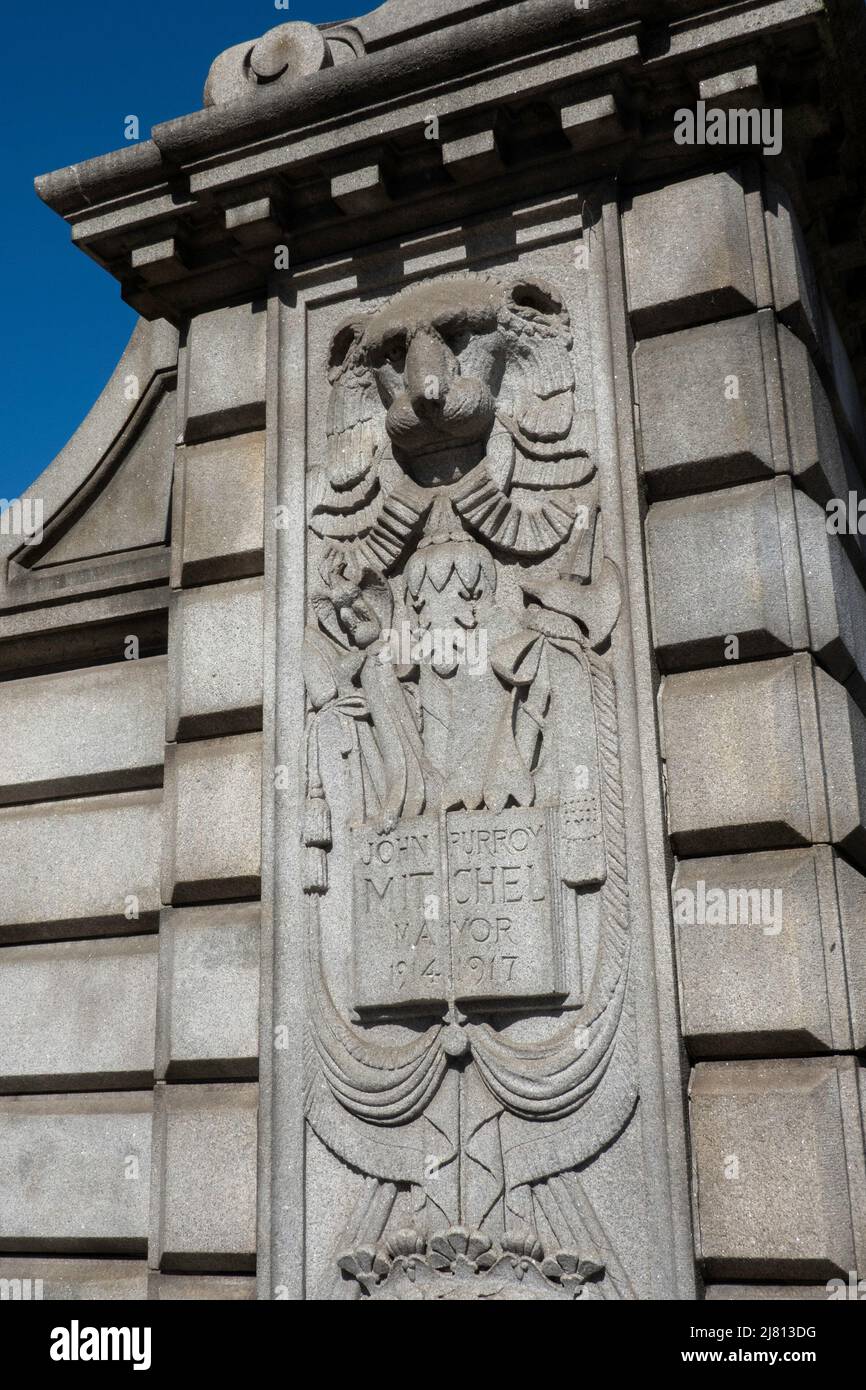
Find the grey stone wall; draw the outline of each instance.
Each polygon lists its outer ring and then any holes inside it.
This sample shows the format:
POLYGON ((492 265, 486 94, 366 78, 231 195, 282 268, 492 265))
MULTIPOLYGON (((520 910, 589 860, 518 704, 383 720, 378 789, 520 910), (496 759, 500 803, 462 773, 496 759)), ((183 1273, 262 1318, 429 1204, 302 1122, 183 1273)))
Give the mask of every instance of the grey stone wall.
POLYGON ((0 1014, 0 1279, 42 1279, 46 1298, 215 1299, 475 1297, 786 1299, 827 1297, 826 1281, 866 1266, 866 935, 866 555, 855 519, 866 476, 861 279, 866 261, 849 186, 863 120, 847 80, 815 89, 805 78, 866 47, 862 23, 795 0, 734 7, 660 3, 655 24, 631 1, 504 3, 393 0, 348 25, 285 25, 214 60, 201 111, 160 126, 140 146, 38 179, 37 188, 143 315, 122 360, 83 425, 30 491, 45 507, 40 535, 0 534, 0 1014), (547 845, 533 900, 500 920, 520 943, 508 973, 480 950, 471 969, 451 944, 459 873, 496 874, 480 848, 516 831, 547 845), (358 908, 365 861, 423 832, 441 843, 436 878, 446 920, 431 961, 392 950, 377 902, 358 908), (452 668, 374 661, 390 615, 450 604, 491 642, 483 698, 452 668), (685 148, 673 142, 673 109, 700 99, 784 109, 787 137, 777 165, 752 148, 685 148), (448 856, 456 827, 479 838, 469 866, 448 856), (836 500, 856 524, 827 525, 836 500))
POLYGON ((861 495, 866 438, 845 410, 846 381, 827 346, 838 337, 828 307, 820 298, 796 221, 770 182, 749 193, 749 173, 732 170, 635 196, 625 213, 636 391, 649 505, 645 521, 656 654, 662 677, 659 695, 669 832, 675 863, 673 884, 682 1032, 691 1061, 690 1106, 697 1253, 713 1297, 804 1297, 805 1285, 857 1270, 864 1260, 866 1177, 861 1109, 864 989, 863 637, 866 613, 861 536, 830 533, 826 499, 861 495), (748 219, 748 198, 759 198, 764 216, 748 219))

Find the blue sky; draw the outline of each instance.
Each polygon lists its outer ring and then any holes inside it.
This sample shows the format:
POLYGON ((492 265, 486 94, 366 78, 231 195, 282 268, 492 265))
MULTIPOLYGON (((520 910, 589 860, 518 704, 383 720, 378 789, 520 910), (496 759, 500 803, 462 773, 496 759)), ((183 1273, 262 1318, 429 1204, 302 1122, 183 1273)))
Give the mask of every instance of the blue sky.
POLYGON ((212 59, 227 46, 256 37, 289 18, 327 22, 376 8, 376 0, 290 0, 290 10, 277 9, 271 0, 145 0, 127 4, 98 0, 40 0, 32 5, 4 7, 4 73, 0 89, 5 207, 2 228, 4 381, 6 400, 0 472, 0 498, 15 498, 42 472, 77 427, 105 384, 132 330, 136 315, 121 299, 118 283, 72 244, 66 223, 38 200, 33 187, 34 176, 119 148, 124 144, 124 117, 136 114, 145 140, 153 124, 200 108, 204 82, 212 59))

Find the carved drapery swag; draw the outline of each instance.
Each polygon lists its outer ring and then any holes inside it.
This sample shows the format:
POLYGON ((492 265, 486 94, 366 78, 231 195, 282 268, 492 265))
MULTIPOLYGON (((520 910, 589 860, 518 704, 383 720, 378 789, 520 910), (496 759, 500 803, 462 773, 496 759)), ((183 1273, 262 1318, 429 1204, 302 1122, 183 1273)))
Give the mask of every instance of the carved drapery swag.
POLYGON ((615 685, 608 652, 621 601, 619 575, 605 553, 588 412, 576 403, 570 318, 555 288, 537 278, 466 274, 410 287, 375 312, 346 321, 334 334, 329 365, 328 454, 312 480, 309 516, 312 573, 304 665, 308 702, 305 751, 304 891, 308 894, 306 1095, 308 1123, 321 1141, 357 1175, 358 1202, 323 1295, 383 1298, 587 1298, 632 1296, 628 1280, 588 1200, 579 1170, 622 1132, 636 1108, 636 1067, 628 986, 629 918, 615 685), (342 998, 331 984, 323 940, 329 922, 344 934, 351 980, 342 998), (343 908, 328 916, 334 864, 340 861, 343 908))

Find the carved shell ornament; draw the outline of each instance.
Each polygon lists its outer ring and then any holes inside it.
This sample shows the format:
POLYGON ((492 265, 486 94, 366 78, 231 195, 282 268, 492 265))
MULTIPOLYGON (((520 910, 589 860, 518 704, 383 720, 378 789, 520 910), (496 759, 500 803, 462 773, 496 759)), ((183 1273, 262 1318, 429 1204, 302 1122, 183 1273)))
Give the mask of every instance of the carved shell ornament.
POLYGON ((340 324, 330 345, 326 459, 318 472, 310 509, 314 569, 304 661, 307 694, 305 855, 309 911, 307 1121, 322 1143, 365 1180, 344 1248, 334 1252, 333 1277, 353 1280, 363 1298, 628 1297, 629 1284, 576 1172, 627 1127, 637 1102, 631 1003, 628 987, 629 919, 615 686, 607 648, 619 613, 620 577, 601 551, 597 482, 586 413, 576 409, 570 318, 556 289, 540 278, 466 274, 408 287, 377 311, 340 324), (322 952, 324 921, 349 933, 353 980, 349 1008, 334 998, 322 952), (417 639, 447 629, 467 639, 455 650, 388 657, 386 637, 401 625, 417 639), (322 748, 336 730, 351 813, 333 817, 320 763, 322 748), (352 881, 352 918, 328 916, 329 858, 336 853, 352 881), (588 902, 598 917, 593 969, 581 984, 574 942, 588 902), (477 671, 466 657, 470 638, 488 643, 477 671), (519 1017, 542 1019, 540 1032, 512 1031, 519 1017), (424 1169, 432 1144, 440 1157, 441 1180, 424 1169), (587 778, 575 788, 570 770, 577 762, 587 778))

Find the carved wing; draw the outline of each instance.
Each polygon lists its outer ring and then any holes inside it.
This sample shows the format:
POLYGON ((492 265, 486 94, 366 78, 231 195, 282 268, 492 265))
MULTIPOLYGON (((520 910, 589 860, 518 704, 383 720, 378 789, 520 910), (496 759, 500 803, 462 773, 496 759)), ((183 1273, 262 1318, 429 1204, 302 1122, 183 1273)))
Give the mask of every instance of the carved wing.
POLYGON ((366 317, 349 319, 336 331, 331 345, 328 376, 331 386, 327 422, 328 454, 327 478, 334 489, 343 493, 355 488, 370 471, 384 435, 383 410, 372 374, 365 363, 361 349, 366 317))
POLYGON ((569 315, 556 291, 545 281, 525 278, 512 282, 507 288, 500 312, 500 326, 511 346, 499 400, 499 417, 518 445, 513 480, 514 485, 537 489, 572 488, 587 480, 592 474, 585 420, 574 409, 575 378, 570 355, 573 344, 569 315))
POLYGON ((312 510, 312 528, 320 536, 337 541, 352 540, 369 530, 376 520, 379 485, 377 459, 384 437, 384 415, 374 379, 365 363, 361 346, 367 319, 355 317, 344 322, 337 330, 331 342, 328 377, 331 386, 327 417, 327 459, 318 496, 312 510))

